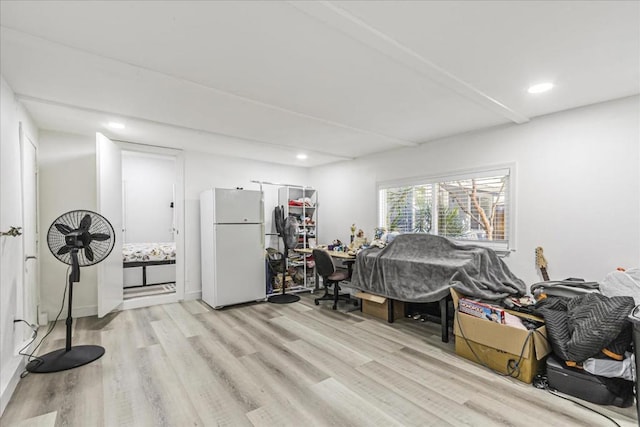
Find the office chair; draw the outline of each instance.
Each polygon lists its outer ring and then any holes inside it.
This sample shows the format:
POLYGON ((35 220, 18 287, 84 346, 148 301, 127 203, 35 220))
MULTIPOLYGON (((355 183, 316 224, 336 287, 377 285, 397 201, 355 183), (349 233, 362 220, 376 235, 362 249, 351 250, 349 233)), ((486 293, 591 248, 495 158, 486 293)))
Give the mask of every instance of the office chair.
MULTIPOLYGON (((314 300, 315 305, 319 305, 319 302, 325 300, 330 300, 334 301, 332 309, 336 310, 338 302, 341 299, 347 301, 352 301, 349 294, 339 294, 340 289, 339 282, 345 280, 350 279, 350 272, 343 270, 337 270, 329 252, 323 249, 313 249, 312 253, 317 271, 318 275, 322 277, 323 283, 325 290, 325 294, 321 297, 314 300), (333 296, 329 292, 329 287, 333 285, 333 296)), ((354 305, 357 305, 357 301, 354 301, 354 305)))

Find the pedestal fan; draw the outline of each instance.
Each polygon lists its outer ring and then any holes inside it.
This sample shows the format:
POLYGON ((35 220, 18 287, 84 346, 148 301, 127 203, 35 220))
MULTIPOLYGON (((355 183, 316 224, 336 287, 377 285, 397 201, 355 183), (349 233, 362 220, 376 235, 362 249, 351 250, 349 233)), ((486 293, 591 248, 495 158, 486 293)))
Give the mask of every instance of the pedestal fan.
POLYGON ((300 296, 285 293, 287 262, 289 249, 295 247, 298 241, 298 222, 295 216, 289 215, 285 221, 283 218, 283 208, 275 208, 275 220, 277 233, 283 239, 284 247, 283 267, 282 276, 282 290, 280 294, 269 296, 268 301, 272 303, 283 304, 296 302, 300 300, 300 296))
POLYGON ((80 267, 90 266, 98 263, 105 259, 113 249, 115 241, 115 236, 113 227, 105 218, 94 212, 83 210, 75 210, 63 214, 54 221, 48 230, 47 239, 48 246, 54 256, 62 262, 71 266, 69 277, 68 313, 66 321, 66 347, 38 357, 27 365, 27 372, 42 373, 56 372, 73 368, 87 364, 101 357, 105 351, 102 346, 88 345, 72 346, 71 339, 73 284, 80 281, 80 267))

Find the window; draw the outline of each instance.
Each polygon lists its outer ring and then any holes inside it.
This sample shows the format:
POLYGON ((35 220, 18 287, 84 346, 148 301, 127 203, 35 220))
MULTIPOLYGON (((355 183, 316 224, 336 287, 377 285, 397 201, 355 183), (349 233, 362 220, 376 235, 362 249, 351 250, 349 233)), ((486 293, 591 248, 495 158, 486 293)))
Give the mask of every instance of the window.
POLYGON ((457 240, 462 240, 485 244, 496 249, 509 249, 511 229, 510 206, 510 168, 505 169, 481 171, 460 175, 432 178, 420 178, 407 182, 379 185, 379 226, 390 232, 435 234, 457 240))

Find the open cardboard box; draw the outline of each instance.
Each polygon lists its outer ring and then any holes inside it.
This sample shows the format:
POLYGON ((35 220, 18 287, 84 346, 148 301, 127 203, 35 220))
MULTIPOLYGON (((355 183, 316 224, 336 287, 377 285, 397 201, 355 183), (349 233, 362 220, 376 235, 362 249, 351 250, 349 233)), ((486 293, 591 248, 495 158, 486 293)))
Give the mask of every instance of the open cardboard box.
POLYGON ((404 302, 396 300, 392 300, 393 308, 393 319, 389 319, 388 312, 388 298, 381 296, 358 291, 354 296, 357 298, 361 299, 363 313, 388 321, 393 321, 394 319, 403 318, 405 314, 404 307, 405 307, 404 302))
MULTIPOLYGON (((464 296, 451 287, 451 293, 455 310, 454 332, 455 336, 455 350, 458 355, 504 374, 511 374, 515 378, 527 383, 531 383, 544 359, 551 351, 550 343, 547 339, 546 326, 542 325, 533 332, 493 322, 466 314, 458 312, 458 300, 464 296), (514 372, 512 365, 520 359, 522 353, 522 359, 519 364, 519 371, 514 372)), ((543 322, 541 318, 509 310, 505 310, 513 315, 543 322)))

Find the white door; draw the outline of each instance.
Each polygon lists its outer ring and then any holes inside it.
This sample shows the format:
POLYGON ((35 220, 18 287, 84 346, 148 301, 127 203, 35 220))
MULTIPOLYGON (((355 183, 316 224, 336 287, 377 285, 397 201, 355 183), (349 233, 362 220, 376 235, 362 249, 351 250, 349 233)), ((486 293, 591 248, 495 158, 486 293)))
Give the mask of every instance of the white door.
MULTIPOLYGON (((23 295, 23 318, 32 324, 37 324, 38 290, 38 239, 37 216, 37 167, 36 148, 20 124, 20 136, 22 152, 22 182, 23 204, 23 254, 24 258, 23 295)), ((26 331, 30 336, 30 331, 26 331)))
POLYGON ((97 265, 98 281, 98 316, 102 317, 122 304, 123 300, 122 227, 122 169, 121 150, 117 145, 100 133, 96 133, 97 170, 97 211, 111 223, 115 231, 115 245, 110 255, 97 265))

